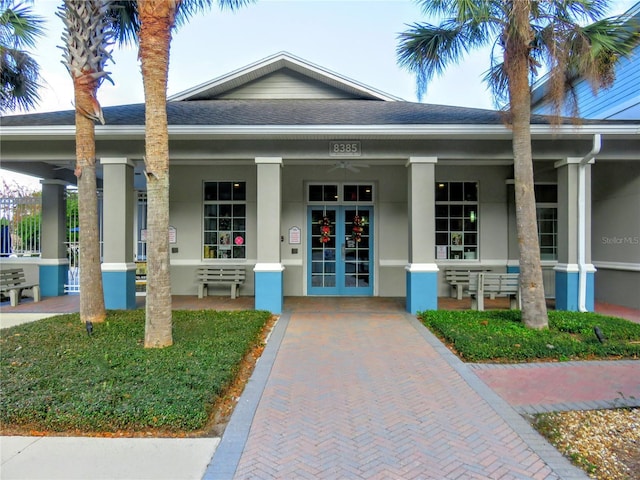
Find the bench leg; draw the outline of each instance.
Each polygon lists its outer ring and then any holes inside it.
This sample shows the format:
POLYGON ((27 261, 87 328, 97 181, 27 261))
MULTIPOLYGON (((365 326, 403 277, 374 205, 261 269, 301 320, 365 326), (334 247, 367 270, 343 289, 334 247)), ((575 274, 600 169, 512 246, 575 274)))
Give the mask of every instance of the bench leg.
POLYGON ((480 295, 480 293, 477 297, 477 310, 480 311, 484 311, 484 294, 480 295))
POLYGON ((198 298, 201 299, 208 294, 206 284, 199 284, 198 289, 198 298))
POLYGON ((231 287, 231 297, 232 299, 236 299, 237 286, 236 284, 232 284, 231 287))
POLYGON ((37 285, 32 288, 32 290, 34 302, 38 302, 41 300, 41 296, 40 289, 39 285, 37 285))
POLYGON ((510 309, 515 310, 513 309, 518 309, 518 300, 517 295, 509 295, 510 303, 510 309))
POLYGON ((471 309, 473 310, 477 310, 478 304, 477 299, 475 295, 470 295, 471 297, 471 309))
POLYGON ((11 289, 13 290, 9 290, 10 303, 12 307, 13 307, 17 306, 20 300, 21 294, 21 289, 11 289))
POLYGON ((457 284, 456 286, 457 300, 462 300, 463 296, 463 285, 461 284, 457 284))

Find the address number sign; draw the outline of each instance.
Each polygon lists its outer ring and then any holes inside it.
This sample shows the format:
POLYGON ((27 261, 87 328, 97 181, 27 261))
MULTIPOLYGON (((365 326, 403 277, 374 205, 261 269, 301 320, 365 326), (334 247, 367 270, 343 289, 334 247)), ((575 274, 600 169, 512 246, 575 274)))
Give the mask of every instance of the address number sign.
POLYGON ((329 141, 329 152, 330 156, 361 156, 361 146, 360 141, 329 141))

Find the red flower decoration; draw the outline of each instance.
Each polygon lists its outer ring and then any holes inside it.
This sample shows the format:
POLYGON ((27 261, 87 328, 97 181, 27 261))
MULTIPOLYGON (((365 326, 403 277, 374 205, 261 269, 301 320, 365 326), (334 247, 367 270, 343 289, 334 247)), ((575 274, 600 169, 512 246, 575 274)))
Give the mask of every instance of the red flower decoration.
POLYGON ((356 242, 360 242, 361 240, 361 235, 363 231, 363 223, 361 218, 359 215, 355 215, 353 220, 352 235, 352 239, 356 242))
POLYGON ((330 241, 331 237, 331 231, 330 227, 331 223, 329 218, 326 216, 318 222, 321 227, 321 231, 320 242, 324 244, 330 241))

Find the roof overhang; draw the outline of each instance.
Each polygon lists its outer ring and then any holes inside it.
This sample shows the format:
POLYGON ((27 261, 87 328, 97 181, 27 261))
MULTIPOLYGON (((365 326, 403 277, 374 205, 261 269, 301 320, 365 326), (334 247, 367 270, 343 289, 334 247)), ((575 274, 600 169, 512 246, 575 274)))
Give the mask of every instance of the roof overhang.
MULTIPOLYGON (((485 140, 511 138, 513 132, 505 125, 492 125, 431 124, 427 125, 250 125, 246 126, 204 125, 169 125, 168 130, 171 139, 188 138, 218 138, 222 139, 249 138, 262 139, 323 138, 423 139, 432 137, 443 138, 460 138, 485 140)), ((640 140, 640 124, 604 125, 594 125, 569 126, 531 125, 531 136, 537 139, 586 138, 596 134, 627 138, 635 136, 640 140)), ((46 140, 66 140, 75 138, 75 125, 60 125, 58 126, 12 126, 0 127, 0 135, 3 141, 46 140)), ((95 129, 96 139, 144 139, 145 127, 138 125, 97 125, 95 129)))

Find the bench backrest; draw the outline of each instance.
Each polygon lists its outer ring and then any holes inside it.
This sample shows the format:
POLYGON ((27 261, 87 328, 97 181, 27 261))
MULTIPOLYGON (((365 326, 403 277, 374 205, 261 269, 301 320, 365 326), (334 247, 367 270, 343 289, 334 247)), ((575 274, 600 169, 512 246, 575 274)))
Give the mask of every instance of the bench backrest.
POLYGON ((519 273, 484 273, 482 274, 483 289, 485 293, 517 293, 519 288, 519 273))
POLYGON ((236 282, 240 283, 244 282, 246 275, 245 268, 241 266, 223 266, 213 266, 199 267, 197 271, 198 280, 203 281, 236 282))
POLYGON ((26 283, 24 272, 22 268, 15 269, 6 269, 0 271, 0 286, 8 288, 18 286, 22 284, 26 283))
POLYGON ((481 267, 468 267, 470 268, 458 269, 449 269, 445 270, 445 277, 448 282, 466 283, 469 282, 470 278, 474 273, 484 272, 488 269, 481 267))

